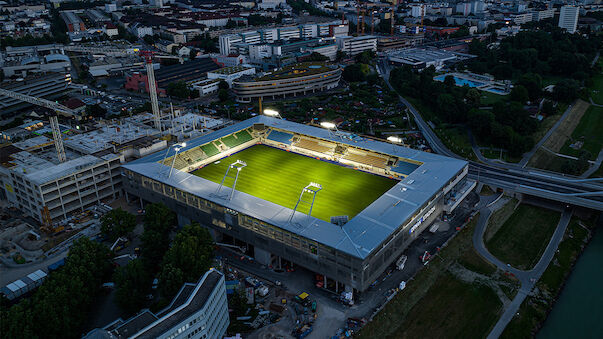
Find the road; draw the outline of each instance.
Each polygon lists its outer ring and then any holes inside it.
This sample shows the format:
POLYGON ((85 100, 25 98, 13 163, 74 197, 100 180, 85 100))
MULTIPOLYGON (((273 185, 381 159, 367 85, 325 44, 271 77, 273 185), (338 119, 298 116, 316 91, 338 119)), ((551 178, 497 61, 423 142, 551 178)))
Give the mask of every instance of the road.
POLYGON ((520 289, 515 297, 505 310, 503 314, 490 333, 488 337, 493 339, 499 337, 518 310, 521 304, 530 293, 536 283, 548 266, 554 256, 559 244, 562 240, 572 215, 572 211, 569 207, 563 211, 559 222, 555 231, 538 263, 530 270, 519 270, 504 263, 490 253, 485 246, 483 238, 492 210, 484 204, 480 204, 480 214, 476 228, 473 235, 473 244, 478 253, 486 260, 496 266, 500 269, 511 273, 518 279, 521 285, 520 289))
MULTIPOLYGON (((512 189, 519 193, 532 195, 569 204, 576 205, 603 211, 603 179, 581 179, 576 177, 560 175, 556 173, 528 168, 524 168, 520 165, 516 164, 494 162, 487 159, 481 159, 484 163, 469 161, 469 177, 497 187, 512 189)), ((447 156, 462 159, 446 147, 412 104, 398 94, 400 102, 406 105, 413 116, 418 127, 435 152, 447 156)), ((379 72, 390 89, 394 90, 389 81, 391 67, 381 58, 378 62, 379 72)))

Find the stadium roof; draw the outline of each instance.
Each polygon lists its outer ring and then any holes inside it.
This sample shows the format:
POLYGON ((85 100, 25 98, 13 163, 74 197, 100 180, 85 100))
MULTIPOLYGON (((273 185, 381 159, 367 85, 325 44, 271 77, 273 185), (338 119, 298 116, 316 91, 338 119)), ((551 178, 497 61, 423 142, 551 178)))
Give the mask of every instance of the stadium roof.
MULTIPOLYGON (((197 176, 176 170, 169 179, 163 165, 159 163, 163 158, 166 152, 158 152, 127 164, 122 167, 216 203, 248 215, 356 257, 364 259, 423 206, 427 202, 443 189, 445 185, 467 165, 466 161, 446 157, 384 142, 354 136, 350 138, 342 138, 325 129, 296 123, 265 116, 258 116, 188 141, 183 151, 199 146, 249 127, 256 123, 262 123, 270 127, 341 143, 372 151, 417 161, 423 164, 399 182, 344 225, 340 226, 297 212, 292 223, 288 222, 292 210, 265 200, 237 191, 231 201, 215 195, 219 184, 197 176)), ((170 150, 171 157, 176 151, 170 150)))

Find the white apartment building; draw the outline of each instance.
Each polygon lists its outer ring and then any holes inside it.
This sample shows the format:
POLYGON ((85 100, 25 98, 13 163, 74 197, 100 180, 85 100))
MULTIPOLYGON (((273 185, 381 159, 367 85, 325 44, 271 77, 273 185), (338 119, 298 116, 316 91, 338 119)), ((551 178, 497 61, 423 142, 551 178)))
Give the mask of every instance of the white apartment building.
POLYGON ((560 12, 558 26, 563 29, 572 34, 575 33, 577 26, 579 14, 579 8, 574 6, 562 6, 560 12))
POLYGON ((553 18, 555 14, 555 8, 551 8, 551 9, 542 10, 540 11, 536 11, 532 12, 533 16, 533 21, 540 21, 546 19, 553 18))
POLYGON ((339 50, 344 52, 351 56, 359 54, 366 50, 377 51, 377 37, 368 35, 364 36, 354 37, 353 36, 337 37, 336 39, 337 45, 339 50))
POLYGON ((220 80, 218 79, 204 79, 206 80, 202 80, 191 83, 192 88, 198 91, 200 96, 204 96, 218 92, 220 80))
POLYGON ((423 14, 423 5, 412 5, 411 8, 411 16, 417 18, 422 16, 423 14))
POLYGON ((142 38, 147 35, 153 35, 153 28, 149 26, 145 26, 138 23, 135 23, 130 26, 130 29, 131 33, 139 38, 142 38))
POLYGON ((195 284, 185 283, 178 293, 167 307, 156 313, 146 309, 129 319, 125 320, 119 319, 101 329, 96 329, 88 333, 84 338, 148 338, 171 339, 177 338, 198 339, 221 338, 226 334, 226 330, 229 324, 229 317, 224 275, 217 270, 211 269, 195 284))

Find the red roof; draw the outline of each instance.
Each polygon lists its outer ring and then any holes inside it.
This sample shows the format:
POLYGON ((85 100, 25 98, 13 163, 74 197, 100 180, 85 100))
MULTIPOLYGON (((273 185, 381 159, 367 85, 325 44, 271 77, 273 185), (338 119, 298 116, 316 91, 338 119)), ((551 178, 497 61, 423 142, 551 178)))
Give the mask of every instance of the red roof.
POLYGON ((76 109, 86 105, 84 102, 79 99, 75 98, 71 98, 69 99, 64 101, 63 104, 65 106, 70 109, 76 109))

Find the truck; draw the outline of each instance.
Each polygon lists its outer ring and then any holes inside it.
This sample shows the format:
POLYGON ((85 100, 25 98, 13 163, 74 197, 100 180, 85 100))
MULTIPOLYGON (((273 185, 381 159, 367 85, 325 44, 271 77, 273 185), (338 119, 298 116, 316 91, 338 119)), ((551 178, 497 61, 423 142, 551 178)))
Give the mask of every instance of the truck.
POLYGON ((257 291, 258 295, 260 295, 262 297, 266 296, 268 294, 269 290, 267 286, 263 285, 259 286, 261 287, 258 287, 256 291, 257 291))
POLYGON ((403 270, 407 261, 407 259, 408 259, 406 255, 402 255, 397 261, 396 264, 396 268, 399 270, 403 270))

